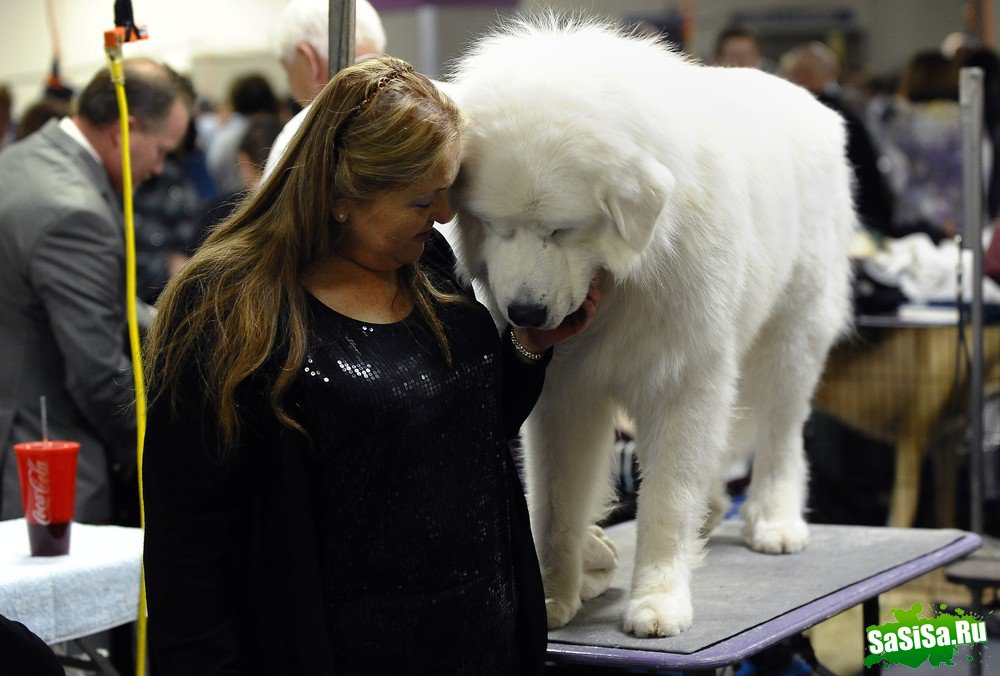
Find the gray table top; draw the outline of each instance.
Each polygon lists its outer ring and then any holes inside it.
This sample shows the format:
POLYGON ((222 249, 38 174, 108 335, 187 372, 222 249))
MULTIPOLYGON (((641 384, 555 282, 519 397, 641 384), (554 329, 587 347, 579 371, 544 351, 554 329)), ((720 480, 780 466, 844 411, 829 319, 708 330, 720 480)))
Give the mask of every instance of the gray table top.
POLYGON ((672 669, 709 669, 732 664, 866 600, 961 557, 976 549, 981 541, 978 535, 954 529, 912 529, 819 525, 810 525, 811 542, 805 551, 790 555, 768 555, 750 551, 739 536, 740 521, 724 521, 713 533, 708 543, 705 563, 693 573, 692 586, 694 625, 680 636, 658 639, 639 639, 622 632, 619 618, 627 602, 635 549, 635 523, 630 522, 607 529, 619 550, 620 564, 609 589, 602 596, 587 602, 569 625, 549 633, 548 657, 556 662, 672 669))

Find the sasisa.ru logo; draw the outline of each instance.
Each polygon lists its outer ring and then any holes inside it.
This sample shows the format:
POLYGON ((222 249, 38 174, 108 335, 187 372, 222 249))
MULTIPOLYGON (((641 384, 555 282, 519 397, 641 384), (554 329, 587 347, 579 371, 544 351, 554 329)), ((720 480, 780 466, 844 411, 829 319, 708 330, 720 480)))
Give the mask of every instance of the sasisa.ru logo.
POLYGON ((932 618, 918 617, 922 607, 915 603, 908 611, 893 610, 896 622, 866 628, 869 655, 863 660, 866 668, 882 662, 917 667, 927 661, 931 666, 954 665, 953 658, 959 646, 987 642, 986 627, 981 618, 971 615, 960 609, 955 609, 954 614, 943 612, 948 607, 943 604, 938 608, 941 612, 932 618))

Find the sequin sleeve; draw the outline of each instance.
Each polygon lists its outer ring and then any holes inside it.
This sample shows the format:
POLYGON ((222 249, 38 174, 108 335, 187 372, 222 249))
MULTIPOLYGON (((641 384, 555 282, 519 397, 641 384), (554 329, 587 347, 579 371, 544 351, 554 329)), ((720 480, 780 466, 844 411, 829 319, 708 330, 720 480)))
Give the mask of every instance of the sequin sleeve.
POLYGON ((501 401, 503 409, 504 432, 508 439, 516 438, 522 425, 532 410, 540 395, 544 382, 545 369, 552 357, 553 349, 549 348, 540 361, 528 364, 521 360, 516 353, 510 340, 504 338, 510 330, 509 324, 501 335, 501 351, 503 368, 501 401))
MULTIPOLYGON (((545 370, 552 357, 553 349, 549 349, 541 360, 530 364, 526 363, 517 356, 510 341, 504 338, 511 328, 508 324, 499 335, 503 371, 501 401, 504 433, 508 439, 516 438, 521 427, 535 405, 543 387, 545 370)), ((463 285, 455 272, 456 258, 445 238, 438 233, 429 239, 420 263, 436 277, 452 287, 448 290, 459 291, 475 299, 474 291, 471 286, 463 285)))

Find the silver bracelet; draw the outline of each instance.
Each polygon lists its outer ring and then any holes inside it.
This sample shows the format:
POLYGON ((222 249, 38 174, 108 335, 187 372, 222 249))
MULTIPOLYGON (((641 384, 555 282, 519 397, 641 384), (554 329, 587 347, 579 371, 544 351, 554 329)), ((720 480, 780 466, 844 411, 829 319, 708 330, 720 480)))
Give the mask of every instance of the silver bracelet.
POLYGON ((537 361, 543 358, 545 352, 539 353, 535 353, 528 350, 519 342, 512 327, 509 332, 511 342, 516 352, 521 356, 531 361, 537 361))

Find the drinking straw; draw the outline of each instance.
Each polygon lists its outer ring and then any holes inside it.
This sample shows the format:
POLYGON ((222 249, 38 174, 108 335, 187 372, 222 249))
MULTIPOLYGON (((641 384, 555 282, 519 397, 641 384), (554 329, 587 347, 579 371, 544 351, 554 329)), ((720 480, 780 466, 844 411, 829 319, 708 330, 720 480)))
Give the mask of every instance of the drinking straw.
POLYGON ((48 442, 48 426, 47 419, 46 398, 43 394, 40 398, 41 425, 43 441, 48 442))

